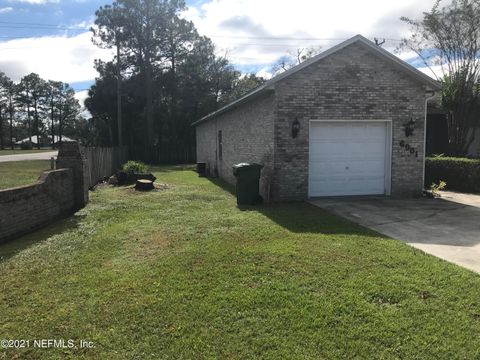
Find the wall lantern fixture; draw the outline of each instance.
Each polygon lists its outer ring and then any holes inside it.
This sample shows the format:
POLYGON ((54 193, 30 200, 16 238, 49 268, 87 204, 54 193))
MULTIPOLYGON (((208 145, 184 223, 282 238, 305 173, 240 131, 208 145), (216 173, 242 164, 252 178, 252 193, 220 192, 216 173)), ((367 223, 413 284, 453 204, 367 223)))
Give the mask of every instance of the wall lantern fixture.
POLYGON ((300 123, 296 117, 292 124, 292 130, 291 128, 292 134, 292 138, 296 138, 297 137, 300 130, 300 123))
POLYGON ((415 126, 416 122, 412 117, 408 122, 404 124, 405 131, 405 135, 406 137, 410 137, 410 136, 414 135, 415 126))

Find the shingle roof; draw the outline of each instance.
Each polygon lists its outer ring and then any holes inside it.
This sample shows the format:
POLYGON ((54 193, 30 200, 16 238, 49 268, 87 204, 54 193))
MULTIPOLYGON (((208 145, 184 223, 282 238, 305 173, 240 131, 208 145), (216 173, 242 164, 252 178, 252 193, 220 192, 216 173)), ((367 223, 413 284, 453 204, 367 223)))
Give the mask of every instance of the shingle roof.
POLYGON ((361 35, 357 35, 349 39, 286 71, 272 78, 259 87, 248 93, 242 97, 211 113, 192 124, 195 126, 219 115, 239 105, 251 100, 264 92, 274 90, 273 85, 281 80, 286 78, 299 71, 333 54, 346 47, 355 43, 360 43, 364 45, 373 52, 382 56, 389 61, 395 66, 401 70, 405 71, 414 78, 428 86, 432 90, 439 90, 441 87, 438 82, 389 52, 367 39, 361 35))

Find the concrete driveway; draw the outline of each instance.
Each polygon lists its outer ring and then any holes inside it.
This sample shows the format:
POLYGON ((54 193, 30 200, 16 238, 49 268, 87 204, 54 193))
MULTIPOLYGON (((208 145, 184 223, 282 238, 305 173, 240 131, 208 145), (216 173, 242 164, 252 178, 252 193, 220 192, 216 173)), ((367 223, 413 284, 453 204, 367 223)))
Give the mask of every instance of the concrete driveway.
POLYGON ((48 160, 52 157, 56 157, 58 155, 58 151, 51 151, 47 152, 29 153, 24 154, 4 155, 0 156, 0 162, 11 162, 15 161, 36 160, 48 160))
POLYGON ((480 273, 480 196, 448 192, 444 192, 441 199, 392 199, 383 197, 337 198, 324 198, 311 200, 312 204, 333 212, 350 220, 388 236, 402 241, 425 252, 480 273))

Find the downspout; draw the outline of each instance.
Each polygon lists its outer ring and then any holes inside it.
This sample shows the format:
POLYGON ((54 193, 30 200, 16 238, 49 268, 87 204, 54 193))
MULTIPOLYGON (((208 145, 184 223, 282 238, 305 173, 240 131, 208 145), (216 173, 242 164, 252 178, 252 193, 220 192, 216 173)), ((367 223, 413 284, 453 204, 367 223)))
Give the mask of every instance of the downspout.
POLYGON ((427 126, 428 106, 428 102, 431 100, 435 99, 436 95, 436 90, 431 90, 433 91, 426 91, 427 97, 425 100, 425 111, 424 132, 424 140, 423 145, 424 149, 423 154, 423 168, 422 185, 424 188, 425 184, 425 172, 426 156, 426 152, 427 132, 427 126), (427 95, 432 94, 431 97, 427 95))

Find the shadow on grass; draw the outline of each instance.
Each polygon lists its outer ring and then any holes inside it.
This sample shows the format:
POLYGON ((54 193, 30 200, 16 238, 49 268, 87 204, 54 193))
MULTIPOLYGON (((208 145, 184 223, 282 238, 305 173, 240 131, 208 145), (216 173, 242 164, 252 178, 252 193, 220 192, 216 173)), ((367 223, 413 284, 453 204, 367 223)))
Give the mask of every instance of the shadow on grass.
MULTIPOLYGON (((248 211, 257 212, 267 217, 279 225, 294 233, 344 234, 357 235, 367 235, 373 237, 384 237, 383 235, 354 223, 350 221, 306 202, 301 201, 297 202, 293 202, 266 204, 261 204, 253 206, 242 205, 237 207, 242 211, 248 211)), ((230 184, 219 178, 207 178, 210 182, 236 197, 235 186, 230 184)))
POLYGON ((7 260, 24 250, 25 250, 52 237, 53 236, 58 235, 71 230, 77 229, 85 215, 73 215, 67 218, 59 220, 53 223, 21 237, 10 240, 0 244, 0 262, 7 260))
POLYGON ((181 171, 195 171, 197 166, 189 164, 179 165, 158 165, 150 164, 149 167, 151 172, 166 173, 176 172, 181 171))

